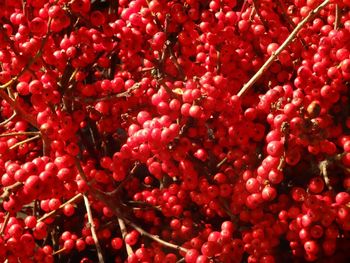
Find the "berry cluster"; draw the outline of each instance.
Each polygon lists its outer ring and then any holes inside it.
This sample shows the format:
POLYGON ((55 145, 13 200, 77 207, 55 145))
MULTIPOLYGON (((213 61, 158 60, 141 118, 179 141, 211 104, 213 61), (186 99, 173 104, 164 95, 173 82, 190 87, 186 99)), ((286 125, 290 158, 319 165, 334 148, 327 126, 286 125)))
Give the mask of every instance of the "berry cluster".
POLYGON ((92 0, 0 0, 0 74, 0 261, 15 262, 104 262, 185 262, 189 263, 236 262, 261 263, 314 261, 319 262, 345 262, 349 260, 350 232, 350 0, 210 0, 149 0, 92 0))

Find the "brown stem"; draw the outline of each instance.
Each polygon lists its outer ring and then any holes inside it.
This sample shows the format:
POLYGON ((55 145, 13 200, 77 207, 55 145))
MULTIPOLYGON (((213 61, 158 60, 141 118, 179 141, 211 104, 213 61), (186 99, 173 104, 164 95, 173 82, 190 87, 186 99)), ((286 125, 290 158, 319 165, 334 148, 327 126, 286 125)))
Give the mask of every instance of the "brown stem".
POLYGON ((43 39, 41 43, 41 45, 39 49, 34 56, 28 63, 14 79, 15 81, 29 69, 34 63, 38 58, 42 57, 42 52, 45 45, 47 41, 49 36, 50 28, 52 20, 52 18, 49 18, 47 26, 47 33, 43 39))
POLYGON ((102 252, 97 235, 94 223, 90 205, 88 198, 86 195, 83 195, 85 205, 88 217, 89 224, 90 226, 91 232, 96 248, 99 261, 99 263, 104 263, 104 260, 102 252))
POLYGON ((5 216, 5 218, 0 231, 0 236, 2 236, 7 225, 9 221, 10 217, 10 213, 8 211, 5 216))
POLYGON ((127 90, 123 92, 115 94, 112 94, 104 97, 98 98, 85 98, 79 97, 71 98, 67 97, 64 99, 70 100, 74 100, 79 101, 83 100, 85 102, 90 103, 94 102, 105 101, 114 99, 119 98, 130 97, 132 94, 132 92, 140 87, 140 83, 135 83, 134 85, 127 90))
POLYGON ((328 189, 328 190, 332 190, 332 185, 331 187, 330 181, 328 175, 327 169, 330 163, 330 161, 326 159, 326 160, 320 162, 319 165, 320 172, 323 177, 323 178, 328 189))
POLYGON ((218 168, 219 168, 226 162, 228 158, 226 157, 222 159, 216 166, 218 168))
MULTIPOLYGON (((2 85, 0 85, 0 89, 4 89, 10 87, 13 83, 19 79, 19 77, 23 75, 26 71, 30 69, 30 67, 38 58, 42 56, 42 51, 47 41, 49 34, 52 18, 49 18, 48 23, 48 30, 46 35, 42 41, 39 49, 32 59, 26 64, 26 65, 16 76, 6 83, 2 85)), ((15 48, 14 51, 15 52, 16 52, 15 48)), ((3 97, 1 94, 0 96, 3 97)), ((10 43, 12 43, 11 40, 10 43)))
POLYGON ((40 135, 36 135, 36 136, 31 137, 19 142, 15 144, 8 148, 11 150, 16 148, 17 147, 22 145, 26 143, 37 139, 41 137, 40 135))
POLYGON ((19 101, 11 99, 7 93, 2 89, 0 89, 0 97, 6 101, 8 103, 9 103, 13 110, 19 115, 26 121, 36 128, 38 128, 38 125, 36 119, 30 114, 25 111, 18 102, 19 101))
POLYGON ((16 56, 20 55, 19 54, 19 53, 16 48, 14 43, 13 39, 12 39, 8 36, 6 31, 4 27, 1 26, 0 28, 0 32, 2 32, 3 36, 5 41, 10 44, 11 49, 16 56))
POLYGON ((125 222, 127 224, 132 227, 140 233, 140 234, 145 236, 161 244, 166 247, 181 251, 185 253, 189 250, 185 248, 178 245, 173 244, 168 242, 161 239, 157 236, 151 234, 144 230, 140 227, 128 219, 127 218, 123 218, 123 219, 125 222))
POLYGON ((252 0, 253 4, 255 10, 257 15, 262 23, 264 27, 266 32, 267 32, 269 28, 268 25, 267 21, 265 20, 261 14, 260 9, 257 3, 257 0, 252 0))
POLYGON ((52 254, 53 256, 61 253, 67 250, 66 249, 65 247, 62 248, 57 251, 54 251, 52 254))
MULTIPOLYGON (((296 24, 294 22, 287 13, 285 3, 284 4, 283 0, 279 0, 275 2, 280 9, 282 11, 280 12, 284 20, 288 23, 289 27, 289 30, 294 30, 296 26, 296 24)), ((302 38, 297 37, 305 48, 308 46, 302 38)))
POLYGON ((9 118, 0 123, 0 127, 4 126, 11 121, 17 116, 16 112, 15 111, 9 118))
POLYGON ((40 135, 40 132, 9 132, 11 133, 6 133, 0 134, 0 137, 18 136, 36 135, 40 135))
POLYGON ((341 10, 338 4, 336 4, 335 7, 335 14, 334 29, 337 30, 339 29, 341 17, 341 10))
POLYGON ((279 171, 283 171, 283 170, 285 166, 285 158, 283 155, 281 158, 280 156, 280 161, 278 166, 277 169, 279 171))
POLYGON ((5 89, 11 86, 15 81, 15 79, 12 79, 7 82, 7 83, 0 85, 0 89, 5 89))
POLYGON ((4 191, 0 198, 1 200, 5 199, 9 197, 11 193, 23 185, 23 183, 19 182, 17 182, 12 185, 5 188, 4 187, 4 191))
POLYGON ((10 132, 12 133, 8 133, 0 134, 0 137, 17 136, 21 136, 34 135, 40 135, 40 132, 10 132))
POLYGON ((105 97, 94 99, 92 100, 95 102, 109 100, 114 98, 129 97, 132 95, 132 92, 140 87, 140 85, 139 83, 135 83, 132 87, 130 87, 127 91, 116 94, 110 95, 105 97))
POLYGON ((326 0, 310 12, 295 28, 284 42, 269 58, 259 70, 255 74, 242 88, 238 93, 239 94, 236 95, 241 96, 250 89, 263 74, 272 64, 278 57, 278 56, 293 40, 306 23, 307 23, 319 13, 323 8, 329 4, 330 0, 326 0))
POLYGON ((281 15, 282 15, 284 20, 289 24, 292 29, 293 29, 297 26, 296 25, 294 22, 287 13, 285 3, 284 4, 283 0, 280 0, 276 1, 277 6, 279 7, 281 11, 281 15))
MULTIPOLYGON (((125 238, 127 234, 127 230, 124 222, 123 219, 122 219, 118 217, 118 222, 121 232, 123 238, 125 241, 125 238)), ((131 246, 126 243, 125 242, 126 249, 128 256, 131 256, 133 254, 133 250, 132 250, 131 246)))
POLYGON ((120 218, 128 225, 132 227, 138 231, 138 232, 147 237, 161 244, 166 247, 178 250, 187 253, 188 249, 182 247, 163 240, 156 236, 149 233, 136 224, 131 221, 124 216, 123 215, 120 208, 120 202, 117 201, 111 198, 110 199, 110 195, 104 193, 92 187, 90 183, 87 180, 87 178, 81 166, 80 162, 76 157, 75 161, 77 169, 79 173, 79 174, 84 181, 86 181, 89 187, 89 192, 93 197, 102 202, 111 209, 116 216, 120 218))
POLYGON ((79 193, 64 203, 60 205, 58 209, 51 211, 50 212, 45 214, 40 218, 36 221, 39 222, 43 221, 55 214, 66 205, 69 204, 74 203, 81 199, 84 196, 80 193, 79 193))
POLYGON ((106 195, 113 196, 115 196, 130 179, 132 178, 136 171, 139 166, 139 164, 140 163, 136 162, 126 178, 116 187, 116 189, 110 192, 107 192, 106 195))

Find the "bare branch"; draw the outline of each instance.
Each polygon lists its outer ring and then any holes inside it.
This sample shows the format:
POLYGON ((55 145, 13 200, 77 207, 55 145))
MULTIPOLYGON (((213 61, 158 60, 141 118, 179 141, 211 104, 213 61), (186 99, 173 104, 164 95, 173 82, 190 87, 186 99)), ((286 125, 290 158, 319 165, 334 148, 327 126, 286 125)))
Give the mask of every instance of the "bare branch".
POLYGON ((330 0, 326 0, 310 12, 295 28, 284 42, 269 58, 259 70, 242 88, 238 93, 239 94, 236 95, 241 96, 250 89, 263 74, 272 64, 278 57, 279 54, 292 42, 299 32, 303 27, 303 26, 316 16, 323 8, 329 4, 330 0))
POLYGON ((17 100, 15 100, 11 99, 7 93, 2 89, 0 89, 0 97, 6 101, 8 103, 9 103, 13 110, 22 117, 22 118, 33 126, 37 128, 38 128, 38 125, 36 119, 32 115, 25 111, 17 100))
POLYGON ((19 142, 15 144, 8 148, 11 150, 16 148, 26 143, 37 139, 41 137, 40 135, 36 135, 36 136, 31 137, 19 142))
POLYGON ((189 250, 185 248, 175 244, 170 243, 161 239, 157 236, 151 234, 144 230, 140 227, 128 219, 127 218, 123 218, 123 219, 125 222, 127 224, 132 227, 140 233, 140 234, 145 236, 161 244, 166 247, 181 251, 185 253, 189 250))
POLYGON ((109 197, 111 196, 100 191, 95 188, 91 187, 91 185, 87 180, 87 178, 81 166, 80 161, 76 158, 75 160, 78 171, 83 180, 86 181, 89 187, 89 192, 93 197, 107 205, 113 212, 116 216, 120 218, 128 225, 132 227, 138 231, 138 232, 147 237, 161 244, 166 247, 178 250, 187 253, 188 249, 182 247, 163 240, 156 236, 149 233, 136 224, 131 221, 124 216, 123 215, 120 209, 120 203, 115 200, 109 197))
POLYGON ((326 160, 321 161, 318 166, 320 170, 321 175, 322 175, 326 185, 328 189, 328 190, 332 190, 332 185, 331 187, 330 181, 328 176, 328 172, 327 170, 330 163, 330 161, 326 159, 326 160))
POLYGON ((40 132, 10 132, 12 133, 8 133, 0 134, 0 137, 18 136, 36 135, 40 135, 40 132))
POLYGON ((5 188, 4 187, 4 191, 0 198, 1 199, 5 199, 9 197, 11 193, 23 185, 23 183, 19 182, 17 182, 5 188))
POLYGON ((341 17, 341 10, 338 3, 337 5, 336 3, 335 8, 335 14, 334 29, 337 30, 339 29, 341 17))
POLYGON ((94 240, 96 248, 99 261, 99 263, 104 263, 104 259, 103 257, 101 248, 99 243, 94 224, 91 210, 88 198, 86 195, 83 195, 84 201, 85 204, 88 217, 88 220, 90 225, 92 236, 94 240))
POLYGON ((10 214, 8 211, 5 216, 4 223, 3 221, 2 226, 0 230, 0 236, 2 236, 9 221, 10 215, 10 214))
POLYGON ((265 29, 265 31, 269 31, 267 30, 269 29, 267 21, 264 19, 260 11, 260 9, 258 5, 257 0, 252 0, 253 4, 255 10, 257 15, 261 21, 265 29))
POLYGON ((36 221, 39 222, 43 221, 55 214, 61 209, 64 208, 65 205, 69 204, 74 203, 81 199, 84 196, 80 193, 79 193, 64 203, 60 205, 58 209, 51 211, 50 212, 45 214, 40 218, 36 221))
MULTIPOLYGON (((123 238, 125 241, 125 237, 127 234, 127 230, 124 222, 123 219, 119 218, 118 217, 118 222, 121 232, 123 238)), ((133 254, 133 250, 132 250, 131 246, 126 243, 125 242, 126 249, 128 256, 129 256, 133 254)))
POLYGON ((0 123, 0 127, 4 126, 11 121, 17 116, 16 112, 15 111, 9 118, 0 123))

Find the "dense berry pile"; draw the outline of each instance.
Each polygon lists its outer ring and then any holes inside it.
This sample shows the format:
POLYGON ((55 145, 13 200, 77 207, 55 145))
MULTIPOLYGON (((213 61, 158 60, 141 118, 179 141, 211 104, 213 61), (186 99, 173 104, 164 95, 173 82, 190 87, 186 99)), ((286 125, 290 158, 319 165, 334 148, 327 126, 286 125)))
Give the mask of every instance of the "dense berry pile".
POLYGON ((188 0, 108 0, 0 0, 0 196, 0 262, 48 262, 117 262, 260 263, 317 261, 322 262, 349 262, 350 230, 350 0, 214 0, 210 1, 188 0))

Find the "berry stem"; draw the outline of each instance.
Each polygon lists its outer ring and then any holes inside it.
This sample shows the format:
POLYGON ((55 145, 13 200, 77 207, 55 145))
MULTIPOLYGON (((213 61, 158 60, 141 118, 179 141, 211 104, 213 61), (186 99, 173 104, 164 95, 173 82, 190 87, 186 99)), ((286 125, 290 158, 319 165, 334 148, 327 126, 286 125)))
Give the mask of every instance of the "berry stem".
POLYGON ((253 4, 255 10, 257 15, 262 23, 265 29, 265 31, 268 31, 269 27, 268 28, 268 24, 267 22, 263 17, 258 6, 257 0, 252 0, 253 4))
MULTIPOLYGON (((285 4, 282 0, 277 0, 279 1, 276 1, 277 6, 280 8, 283 19, 287 22, 289 26, 289 30, 291 31, 295 29, 296 25, 294 22, 287 13, 286 9, 286 5, 285 4)), ((306 49, 307 45, 304 40, 298 37, 298 38, 302 44, 306 49)))
POLYGON ((3 127, 4 126, 11 121, 17 116, 16 112, 14 112, 9 118, 0 123, 0 127, 3 127))
POLYGON ((9 221, 10 217, 10 213, 8 211, 5 216, 4 221, 2 224, 2 226, 0 230, 0 236, 2 236, 7 225, 9 221))
MULTIPOLYGON (((50 29, 50 27, 52 19, 50 18, 48 22, 48 30, 46 35, 42 41, 39 49, 35 55, 34 56, 19 73, 9 81, 6 83, 2 85, 0 85, 0 89, 4 89, 9 87, 15 82, 19 79, 19 77, 23 75, 38 58, 42 56, 42 51, 47 41, 49 35, 50 29)), ((4 99, 5 99, 2 95, 1 93, 0 96, 4 99)), ((13 50, 16 51, 16 50, 13 46, 13 50)), ((11 40, 10 43, 12 43, 11 40)), ((3 92, 2 90, 1 92, 3 92)))
POLYGON ((83 195, 85 205, 88 217, 89 224, 91 229, 91 233, 95 243, 96 248, 99 261, 99 263, 104 263, 104 260, 102 252, 98 239, 94 224, 93 219, 92 213, 89 201, 87 196, 85 195, 83 195))
POLYGON ((8 148, 11 150, 16 148, 26 143, 37 139, 41 137, 41 135, 38 135, 31 137, 19 142, 15 144, 8 148))
POLYGON ((0 137, 17 136, 21 136, 32 135, 40 135, 40 132, 11 132, 13 133, 8 133, 0 134, 0 137))
POLYGON ((220 168, 227 160, 229 158, 226 157, 222 159, 216 166, 216 168, 220 168))
POLYGON ((125 223, 132 227, 140 233, 140 234, 145 236, 161 244, 166 247, 181 251, 185 253, 189 250, 185 248, 178 245, 173 244, 163 240, 156 236, 151 234, 144 230, 140 227, 131 221, 126 218, 124 218, 122 219, 126 222, 125 223))
POLYGON ((321 10, 329 4, 330 0, 326 0, 323 2, 309 13, 295 28, 288 37, 283 43, 269 58, 264 64, 255 74, 242 88, 238 93, 239 94, 236 95, 241 96, 250 89, 263 74, 272 64, 276 59, 281 52, 292 42, 299 32, 303 27, 303 26, 316 16, 321 10))
POLYGON ((331 191, 332 190, 332 186, 330 185, 330 181, 328 175, 327 168, 329 165, 329 160, 326 159, 326 160, 321 161, 319 164, 320 173, 322 174, 323 178, 328 189, 329 190, 331 191))
POLYGON ((133 222, 122 215, 122 213, 119 208, 119 203, 114 200, 111 199, 110 196, 103 193, 92 187, 91 186, 88 181, 86 176, 81 166, 80 162, 76 157, 75 161, 79 174, 84 181, 86 181, 89 186, 89 192, 93 197, 107 205, 114 213, 114 214, 120 218, 128 225, 132 227, 136 230, 141 234, 161 244, 166 247, 178 250, 186 253, 189 250, 178 245, 173 244, 163 240, 156 236, 149 233, 133 222))
POLYGON ((338 30, 339 26, 340 26, 341 14, 341 10, 338 4, 336 4, 335 7, 335 14, 334 29, 337 30, 338 30))
POLYGON ((23 75, 35 62, 36 60, 42 56, 42 52, 45 45, 47 41, 49 36, 50 28, 52 20, 52 18, 49 18, 47 26, 47 33, 43 39, 42 41, 39 49, 34 56, 26 65, 16 77, 11 80, 16 81, 17 81, 19 77, 23 75))
POLYGON ((51 211, 50 212, 45 214, 40 218, 36 221, 39 222, 43 221, 55 214, 66 205, 69 204, 74 203, 80 200, 83 196, 81 193, 79 193, 64 203, 60 205, 58 209, 51 211))
POLYGON ((66 251, 66 248, 64 247, 52 253, 53 257, 54 256, 63 252, 66 251))
POLYGON ((105 101, 114 99, 119 98, 130 97, 132 94, 132 92, 140 87, 140 83, 135 83, 134 85, 127 90, 123 92, 106 96, 105 97, 97 98, 74 98, 74 100, 80 101, 78 100, 82 99, 85 101, 83 102, 91 103, 91 102, 95 103, 101 101, 105 101))
POLYGON ((8 198, 12 192, 16 190, 18 188, 24 184, 20 182, 17 182, 12 185, 5 188, 3 193, 0 198, 1 199, 3 200, 4 199, 8 198))
MULTIPOLYGON (((125 241, 125 237, 127 234, 127 230, 123 219, 119 217, 118 218, 118 222, 121 232, 123 238, 125 241)), ((126 249, 128 256, 131 256, 133 253, 133 251, 130 245, 126 243, 125 242, 126 249)))
POLYGON ((0 85, 0 89, 5 89, 11 86, 15 81, 15 79, 12 79, 10 80, 4 84, 2 85, 0 85))
POLYGON ((6 101, 8 103, 9 103, 13 110, 22 117, 22 118, 33 126, 37 128, 38 126, 36 119, 31 115, 26 112, 21 106, 20 103, 16 100, 11 99, 7 93, 4 90, 0 89, 0 97, 6 101))

